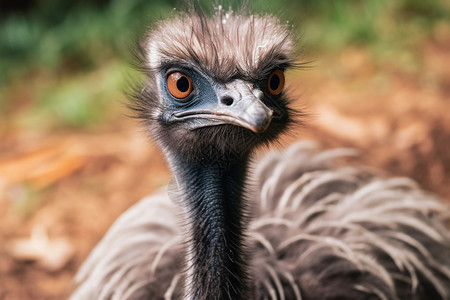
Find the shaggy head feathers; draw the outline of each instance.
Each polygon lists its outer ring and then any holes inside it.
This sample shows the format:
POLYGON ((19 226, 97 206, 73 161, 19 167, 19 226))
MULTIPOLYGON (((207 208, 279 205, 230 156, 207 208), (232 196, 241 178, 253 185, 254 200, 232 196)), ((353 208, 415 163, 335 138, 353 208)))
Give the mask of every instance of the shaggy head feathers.
POLYGON ((133 96, 136 100, 133 108, 137 112, 139 117, 150 130, 154 138, 168 155, 172 148, 178 154, 184 153, 189 158, 205 157, 200 151, 211 153, 217 158, 230 154, 238 154, 253 149, 255 145, 272 141, 290 125, 296 112, 288 106, 289 99, 284 92, 275 97, 265 92, 263 102, 272 109, 281 112, 282 117, 272 121, 267 131, 261 134, 256 134, 238 126, 228 125, 209 127, 189 131, 182 122, 168 122, 164 115, 170 113, 164 101, 164 94, 161 77, 165 70, 173 67, 197 70, 219 85, 240 79, 256 87, 266 83, 271 72, 278 68, 285 69, 295 66, 295 45, 288 25, 280 23, 278 19, 269 15, 260 16, 234 12, 230 10, 226 12, 219 7, 212 16, 207 16, 200 10, 192 9, 188 12, 175 14, 171 19, 160 21, 149 31, 140 46, 142 51, 138 57, 146 74, 146 81, 143 87, 136 88, 133 96))
POLYGON ((180 14, 172 19, 159 22, 148 34, 144 44, 146 64, 150 69, 159 69, 163 63, 180 61, 190 63, 199 67, 213 78, 225 82, 236 77, 251 79, 260 79, 268 74, 274 67, 287 66, 293 63, 294 42, 291 37, 291 32, 286 24, 281 24, 277 18, 268 15, 264 16, 237 14, 230 10, 226 12, 219 8, 212 17, 207 17, 201 12, 190 12, 180 14))

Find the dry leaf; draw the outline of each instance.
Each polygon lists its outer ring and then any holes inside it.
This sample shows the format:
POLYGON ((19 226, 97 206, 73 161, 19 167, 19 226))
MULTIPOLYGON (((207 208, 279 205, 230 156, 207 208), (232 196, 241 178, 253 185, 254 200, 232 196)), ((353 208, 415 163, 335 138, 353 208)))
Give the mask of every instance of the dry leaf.
POLYGON ((57 271, 63 268, 70 260, 74 254, 74 248, 67 238, 58 238, 50 239, 47 234, 46 229, 42 226, 37 226, 33 228, 30 238, 12 240, 9 246, 10 255, 15 259, 21 261, 32 261, 38 263, 43 268, 48 271, 57 271))
POLYGON ((38 188, 42 188, 47 186, 72 173, 83 166, 86 160, 83 149, 77 144, 65 142, 61 142, 50 145, 44 145, 34 151, 28 153, 24 153, 15 157, 0 161, 0 181, 8 184, 21 183, 26 182, 38 188))

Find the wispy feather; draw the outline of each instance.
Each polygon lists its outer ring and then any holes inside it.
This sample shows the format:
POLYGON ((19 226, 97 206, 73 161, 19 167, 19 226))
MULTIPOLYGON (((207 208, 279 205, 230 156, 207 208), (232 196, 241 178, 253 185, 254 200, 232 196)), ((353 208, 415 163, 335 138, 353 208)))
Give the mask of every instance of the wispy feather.
MULTIPOLYGON (((327 152, 318 152, 308 143, 298 143, 287 149, 285 153, 272 153, 261 163, 255 178, 263 186, 270 183, 272 178, 269 169, 276 175, 278 167, 291 159, 290 154, 302 153, 297 165, 308 165, 308 171, 289 178, 283 177, 285 190, 290 190, 289 197, 301 200, 283 204, 285 213, 280 216, 278 210, 273 210, 282 198, 270 198, 264 209, 259 206, 259 198, 253 199, 254 219, 249 228, 248 237, 251 241, 249 250, 252 254, 251 264, 254 275, 252 279, 253 293, 257 299, 352 299, 448 299, 450 295, 450 238, 448 229, 444 227, 445 222, 449 222, 449 207, 422 190, 411 179, 399 178, 383 178, 368 175, 366 170, 332 167, 335 154, 324 160, 327 152), (336 177, 355 183, 343 193, 333 193, 336 177), (310 182, 321 182, 314 187, 327 192, 313 194, 321 197, 302 201, 305 197, 311 197, 310 182), (301 186, 298 178, 308 177, 301 186), (311 162, 317 162, 316 169, 311 162)), ((77 279, 81 284, 71 299, 139 299, 141 294, 152 299, 180 299, 183 288, 183 268, 184 246, 181 229, 178 224, 177 207, 162 193, 157 196, 146 198, 127 211, 114 225, 86 262, 77 279)), ((350 154, 346 150, 333 153, 350 154)), ((285 197, 285 192, 279 193, 272 191, 285 197)), ((256 185, 255 190, 264 190, 256 185)))

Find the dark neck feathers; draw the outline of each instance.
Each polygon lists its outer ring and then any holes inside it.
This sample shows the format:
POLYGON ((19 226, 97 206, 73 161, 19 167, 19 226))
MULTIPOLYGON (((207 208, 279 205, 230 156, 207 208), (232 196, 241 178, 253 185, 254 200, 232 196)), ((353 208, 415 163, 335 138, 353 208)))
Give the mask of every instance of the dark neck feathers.
POLYGON ((248 293, 248 283, 246 271, 246 257, 243 242, 243 237, 245 225, 245 203, 243 199, 243 186, 247 167, 248 155, 230 159, 216 158, 206 158, 188 161, 179 156, 171 159, 171 165, 175 172, 182 203, 185 207, 189 232, 188 249, 187 289, 186 294, 188 299, 247 299, 248 293))

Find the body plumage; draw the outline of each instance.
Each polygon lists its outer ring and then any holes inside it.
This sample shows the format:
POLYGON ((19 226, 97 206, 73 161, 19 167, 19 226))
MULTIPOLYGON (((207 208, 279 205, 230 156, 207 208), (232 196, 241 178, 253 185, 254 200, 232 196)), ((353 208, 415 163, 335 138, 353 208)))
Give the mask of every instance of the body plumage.
POLYGON ((147 76, 145 84, 134 92, 135 110, 164 152, 175 177, 174 184, 166 191, 144 199, 121 216, 86 261, 76 279, 78 286, 71 299, 393 299, 450 299, 450 213, 447 206, 419 188, 412 180, 404 178, 387 178, 361 168, 334 165, 335 158, 354 154, 350 149, 339 149, 320 152, 315 145, 305 142, 295 144, 282 153, 271 153, 255 166, 249 162, 255 149, 274 140, 301 115, 292 109, 284 85, 283 71, 295 65, 295 51, 290 29, 272 16, 257 16, 218 9, 213 17, 207 17, 201 11, 178 14, 171 19, 158 23, 148 34, 142 45, 142 61, 147 76))

